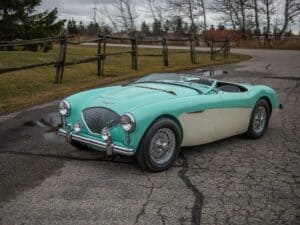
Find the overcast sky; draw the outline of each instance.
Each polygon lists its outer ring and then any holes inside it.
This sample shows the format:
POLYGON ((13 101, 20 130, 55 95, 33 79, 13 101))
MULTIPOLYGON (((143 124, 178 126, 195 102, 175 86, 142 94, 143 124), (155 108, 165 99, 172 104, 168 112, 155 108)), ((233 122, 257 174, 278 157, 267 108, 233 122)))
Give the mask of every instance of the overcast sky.
MULTIPOLYGON (((99 22, 106 19, 100 14, 100 8, 104 6, 109 9, 112 0, 43 0, 39 10, 43 11, 46 10, 52 10, 54 7, 58 8, 59 18, 66 19, 71 19, 73 18, 78 21, 82 21, 86 24, 93 20, 93 9, 95 6, 95 1, 98 9, 97 20, 99 22)), ((144 5, 145 4, 144 0, 134 0, 136 3, 136 7, 138 15, 138 27, 144 20, 149 22, 151 19, 150 15, 146 11, 144 5)), ((220 22, 218 19, 219 15, 212 13, 208 13, 208 23, 209 25, 213 24, 216 25, 220 22)), ((294 32, 300 32, 300 18, 298 18, 297 23, 293 27, 294 32)), ((277 8, 283 8, 280 3, 277 8)), ((207 0, 208 4, 211 0, 207 0)), ((283 0, 278 1, 283 3, 283 0)), ((165 0, 160 0, 163 1, 165 0)))
MULTIPOLYGON (((49 10, 54 8, 58 8, 59 16, 60 18, 67 19, 71 19, 73 18, 78 21, 82 20, 84 23, 88 23, 93 20, 93 8, 98 7, 97 20, 98 21, 104 18, 102 18, 100 10, 102 6, 109 8, 111 4, 112 0, 42 0, 42 3, 40 7, 40 10, 49 10)), ((138 10, 139 12, 143 5, 143 0, 136 0, 136 4, 137 12, 138 10)), ((140 13, 139 16, 140 20, 145 16, 143 11, 142 16, 140 13)))

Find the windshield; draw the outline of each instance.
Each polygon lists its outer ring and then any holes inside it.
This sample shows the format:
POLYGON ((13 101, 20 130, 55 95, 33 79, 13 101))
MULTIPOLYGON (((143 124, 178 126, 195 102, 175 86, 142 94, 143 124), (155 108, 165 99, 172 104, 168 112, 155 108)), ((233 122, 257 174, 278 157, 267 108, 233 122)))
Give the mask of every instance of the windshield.
POLYGON ((141 78, 132 83, 134 84, 147 83, 158 83, 163 84, 176 85, 192 89, 200 93, 202 93, 204 88, 205 89, 210 88, 213 84, 214 80, 204 76, 189 74, 168 73, 155 73, 141 78))

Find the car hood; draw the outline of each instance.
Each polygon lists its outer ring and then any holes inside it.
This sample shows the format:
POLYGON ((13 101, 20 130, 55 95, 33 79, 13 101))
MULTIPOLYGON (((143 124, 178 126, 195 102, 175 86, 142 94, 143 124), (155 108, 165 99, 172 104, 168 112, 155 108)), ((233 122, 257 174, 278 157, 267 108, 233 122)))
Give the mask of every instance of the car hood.
POLYGON ((71 96, 67 99, 71 102, 80 102, 81 107, 79 108, 82 110, 93 107, 104 107, 112 109, 120 114, 134 110, 135 108, 154 103, 158 101, 167 101, 176 98, 180 98, 193 95, 198 95, 197 91, 187 88, 173 85, 157 84, 137 84, 139 85, 116 86, 105 88, 101 88, 76 94, 76 95, 71 96))

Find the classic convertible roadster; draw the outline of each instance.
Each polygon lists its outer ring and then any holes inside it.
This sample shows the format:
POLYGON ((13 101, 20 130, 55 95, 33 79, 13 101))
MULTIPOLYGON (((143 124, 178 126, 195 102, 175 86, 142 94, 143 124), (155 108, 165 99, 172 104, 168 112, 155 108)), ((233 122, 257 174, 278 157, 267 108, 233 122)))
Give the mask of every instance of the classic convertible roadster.
POLYGON ((257 139, 263 136, 266 131, 270 117, 276 113, 281 106, 278 96, 274 90, 266 86, 258 85, 229 83, 197 75, 169 73, 155 73, 124 85, 107 87, 81 92, 71 96, 60 102, 59 111, 62 118, 62 127, 58 134, 65 136, 67 141, 74 146, 85 146, 96 150, 105 151, 110 155, 116 153, 131 156, 135 155, 138 163, 142 169, 153 171, 160 171, 168 169, 174 162, 182 146, 193 146, 207 143, 244 133, 251 138, 257 139))

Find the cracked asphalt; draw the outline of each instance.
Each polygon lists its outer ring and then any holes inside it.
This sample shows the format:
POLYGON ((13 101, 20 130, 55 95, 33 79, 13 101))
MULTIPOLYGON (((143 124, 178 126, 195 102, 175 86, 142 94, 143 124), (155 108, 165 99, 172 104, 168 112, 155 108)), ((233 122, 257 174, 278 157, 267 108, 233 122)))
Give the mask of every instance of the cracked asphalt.
MULTIPOLYGON (((7 225, 70 224, 74 225, 81 224, 167 224, 246 225, 250 224, 269 225, 291 225, 300 224, 299 198, 300 194, 299 184, 300 180, 299 156, 300 148, 300 51, 256 50, 246 50, 236 49, 232 51, 251 55, 253 59, 241 63, 215 67, 229 72, 218 77, 225 80, 269 85, 279 93, 284 108, 276 118, 272 118, 268 131, 261 140, 249 140, 241 135, 210 144, 183 149, 175 165, 167 171, 160 173, 143 173, 131 158, 117 156, 110 159, 98 151, 78 150, 66 144, 64 139, 56 136, 55 131, 59 121, 56 111, 58 101, 0 117, 0 224, 7 225)), ((199 129, 204 129, 199 124, 199 129)))

